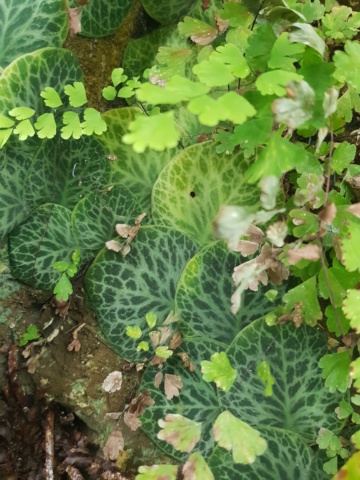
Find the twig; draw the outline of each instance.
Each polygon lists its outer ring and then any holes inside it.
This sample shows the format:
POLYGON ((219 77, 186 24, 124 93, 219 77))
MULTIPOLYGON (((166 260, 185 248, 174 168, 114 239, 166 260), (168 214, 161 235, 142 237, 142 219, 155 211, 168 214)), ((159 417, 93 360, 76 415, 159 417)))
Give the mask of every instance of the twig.
POLYGON ((45 465, 44 472, 45 480, 55 480, 54 473, 54 412, 50 409, 47 414, 45 432, 45 465))
POLYGON ((70 479, 71 480, 84 480, 84 478, 78 469, 70 465, 68 466, 67 466, 65 471, 70 479))

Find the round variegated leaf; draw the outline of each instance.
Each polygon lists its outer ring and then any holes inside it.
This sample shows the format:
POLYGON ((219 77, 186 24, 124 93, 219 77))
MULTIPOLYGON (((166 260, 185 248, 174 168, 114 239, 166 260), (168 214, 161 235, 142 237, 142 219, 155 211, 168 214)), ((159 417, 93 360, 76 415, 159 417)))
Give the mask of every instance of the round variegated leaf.
POLYGON ((146 390, 150 392, 151 396, 155 403, 151 407, 147 408, 141 418, 142 428, 155 443, 168 454, 180 460, 185 458, 184 454, 176 450, 166 442, 160 440, 156 437, 159 430, 158 420, 165 417, 167 413, 179 414, 192 420, 201 423, 201 438, 196 447, 205 456, 210 455, 214 447, 214 440, 211 431, 213 423, 222 410, 218 400, 215 384, 203 381, 200 369, 200 361, 209 358, 214 352, 222 350, 222 345, 211 341, 205 341, 201 340, 197 341, 187 340, 176 350, 171 358, 166 361, 161 371, 162 375, 178 375, 181 379, 183 386, 180 390, 180 394, 168 400, 164 391, 164 379, 158 388, 154 383, 155 376, 159 371, 157 367, 147 367, 142 380, 140 391, 146 390), (177 353, 186 352, 195 369, 191 371, 183 366, 181 358, 177 353))
POLYGON ((244 421, 256 426, 272 426, 299 433, 306 441, 314 442, 321 427, 337 432, 341 424, 334 413, 343 395, 331 393, 325 386, 318 364, 321 357, 327 353, 326 337, 317 330, 306 325, 296 328, 292 322, 284 325, 269 326, 260 318, 241 331, 227 351, 230 363, 237 368, 238 374, 234 384, 229 392, 220 392, 223 405, 244 421), (264 395, 264 385, 257 376, 257 367, 263 360, 269 363, 271 373, 274 377, 273 395, 268 397, 264 395))
POLYGON ((244 174, 249 164, 240 152, 228 155, 216 153, 216 145, 212 142, 206 142, 188 147, 180 153, 163 169, 154 185, 152 200, 153 219, 158 223, 171 226, 192 236, 203 245, 209 243, 212 239, 212 222, 222 204, 248 206, 255 206, 259 198, 259 189, 255 186, 247 185, 244 178, 244 174))
POLYGON ((21 4, 16 0, 2 0, 0 3, 0 67, 5 68, 14 60, 20 56, 48 46, 61 47, 66 37, 68 30, 68 21, 65 0, 22 0, 21 4))
MULTIPOLYGON (((170 46, 168 43, 170 38, 179 39, 176 25, 157 29, 149 34, 136 39, 131 39, 128 43, 124 52, 122 63, 122 67, 128 77, 141 76, 146 68, 149 68, 154 65, 156 56, 160 46, 170 46)), ((172 48, 176 48, 175 44, 172 48)))
POLYGON ((320 477, 308 477, 309 469, 313 455, 311 449, 306 444, 301 437, 293 433, 281 429, 273 428, 261 428, 259 430, 262 438, 267 441, 268 447, 262 455, 258 456, 253 464, 243 465, 234 463, 232 457, 232 452, 217 446, 212 454, 207 460, 208 464, 216 478, 225 478, 228 480, 253 480, 257 479, 266 480, 308 480, 317 479, 320 477))
POLYGON ((64 92, 64 86, 77 81, 81 82, 83 79, 79 63, 75 55, 71 52, 67 50, 58 48, 45 48, 23 56, 15 61, 4 70, 0 78, 0 114, 7 114, 7 112, 15 107, 23 106, 33 108, 38 116, 45 113, 49 110, 40 94, 46 87, 51 87, 56 90, 63 102, 68 106, 68 98, 64 92))
POLYGON ((13 143, 14 149, 7 146, 0 150, 0 240, 24 219, 27 212, 23 198, 23 194, 25 183, 25 177, 30 164, 29 157, 24 150, 21 142, 13 143))
POLYGON ((141 208, 137 200, 124 185, 120 184, 109 187, 109 188, 102 191, 90 193, 86 197, 79 201, 72 212, 71 223, 72 230, 78 246, 83 250, 99 250, 104 247, 105 243, 115 235, 115 225, 119 223, 133 225, 136 217, 142 213, 141 208))
MULTIPOLYGON (((150 341, 148 334, 149 328, 145 320, 146 313, 152 312, 158 316, 158 327, 165 320, 170 311, 174 310, 174 298, 176 285, 183 269, 188 260, 197 252, 198 246, 193 240, 179 232, 171 229, 145 226, 141 228, 131 244, 131 251, 124 258, 121 252, 116 252, 104 249, 100 252, 86 274, 86 286, 87 294, 102 330, 110 346, 123 357, 132 360, 151 356, 153 349, 146 353, 138 353, 136 349, 139 342, 126 335, 126 328, 137 326, 141 327, 143 335, 138 341, 150 341)), ((125 240, 118 238, 119 243, 125 240)))
POLYGON ((205 329, 207 338, 222 342, 229 345, 242 328, 254 320, 263 316, 270 310, 275 307, 264 295, 266 288, 261 286, 258 292, 246 291, 243 296, 242 307, 235 316, 230 311, 230 298, 235 288, 232 278, 233 268, 241 263, 240 256, 228 250, 223 242, 215 242, 205 247, 189 261, 182 275, 177 288, 176 297, 176 312, 180 315, 179 328, 185 335, 202 335, 205 329))
POLYGON ((105 156, 105 151, 98 139, 92 136, 83 136, 79 140, 71 139, 64 141, 59 135, 55 138, 44 142, 31 166, 26 179, 25 200, 29 209, 33 208, 43 203, 57 203, 71 209, 88 193, 101 190, 110 183, 110 162, 105 156))
POLYGON ((53 266, 56 261, 63 261, 71 263, 71 256, 76 246, 70 227, 70 210, 62 206, 54 204, 46 204, 39 207, 31 213, 24 223, 14 229, 9 236, 9 254, 11 271, 14 278, 18 279, 33 287, 45 290, 53 289, 61 275, 53 266))
POLYGON ((110 110, 102 115, 108 127, 107 131, 99 138, 106 150, 109 157, 111 158, 112 180, 115 183, 124 183, 136 197, 144 212, 150 214, 150 206, 151 192, 153 185, 161 170, 173 157, 177 153, 177 149, 165 150, 164 152, 148 151, 141 154, 134 152, 132 146, 124 144, 121 140, 122 135, 126 134, 130 122, 134 119, 136 114, 141 114, 139 109, 131 107, 110 110))
POLYGON ((332 476, 326 473, 323 468, 323 465, 330 460, 327 456, 325 450, 318 450, 314 456, 310 466, 309 473, 307 480, 313 480, 311 479, 322 480, 331 480, 332 476))
POLYGON ((182 16, 187 14, 194 2, 194 0, 141 0, 144 8, 149 15, 151 17, 157 21, 162 24, 169 24, 176 23, 182 16))
MULTIPOLYGON (((81 13, 81 28, 80 35, 93 38, 109 36, 115 33, 122 23, 135 0, 92 0, 89 2, 84 4, 81 13)), ((70 0, 71 7, 77 7, 78 3, 74 0, 70 0)))

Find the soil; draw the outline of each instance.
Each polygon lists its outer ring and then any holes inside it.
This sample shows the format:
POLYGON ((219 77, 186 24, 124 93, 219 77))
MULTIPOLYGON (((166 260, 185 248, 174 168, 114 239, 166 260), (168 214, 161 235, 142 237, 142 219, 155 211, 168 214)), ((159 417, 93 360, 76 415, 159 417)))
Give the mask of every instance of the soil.
POLYGON ((36 291, 12 279, 5 264, 0 264, 0 363, 0 384, 2 388, 0 395, 0 480, 36 480, 52 478, 63 479, 133 479, 140 464, 153 464, 156 457, 159 462, 165 461, 149 439, 139 431, 133 432, 125 426, 121 419, 126 407, 137 394, 141 373, 137 372, 136 367, 122 359, 109 348, 102 338, 95 319, 86 307, 81 285, 73 295, 67 312, 63 317, 52 303, 53 298, 49 292, 36 291), (103 448, 113 429, 120 429, 124 438, 124 449, 111 462, 103 453, 103 448), (103 391, 102 384, 109 373, 115 371, 123 372, 122 389, 113 393, 103 391), (46 455, 46 436, 50 431, 54 438, 53 469, 56 477, 47 476, 45 465, 46 455), (41 337, 19 348, 19 340, 29 325, 36 325, 41 337), (116 411, 120 417, 120 421, 106 420, 105 415, 116 411), (77 336, 76 351, 68 349, 77 336), (82 477, 68 472, 68 466, 76 470, 82 477), (53 416, 54 426, 49 426, 49 422, 53 416))

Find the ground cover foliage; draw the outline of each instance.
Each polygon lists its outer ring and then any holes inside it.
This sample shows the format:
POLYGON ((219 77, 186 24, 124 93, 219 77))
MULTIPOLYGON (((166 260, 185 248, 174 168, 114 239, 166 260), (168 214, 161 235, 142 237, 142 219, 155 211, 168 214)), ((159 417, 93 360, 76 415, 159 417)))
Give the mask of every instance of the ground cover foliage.
POLYGON ((133 2, 94 1, 67 13, 65 1, 33 1, 19 13, 11 0, 6 0, 0 8, 0 25, 6 39, 0 58, 0 235, 8 240, 12 276, 36 288, 53 291, 59 300, 67 301, 72 292, 72 278, 83 275, 86 294, 107 342, 121 357, 143 365, 144 372, 137 402, 123 417, 132 430, 140 426, 173 460, 173 464, 140 467, 137 480, 214 479, 359 479, 360 436, 359 431, 359 308, 360 170, 355 152, 359 134, 354 125, 360 109, 360 46, 356 39, 360 28, 360 13, 334 0, 195 1, 143 0, 144 10, 162 26, 146 36, 129 42, 121 66, 115 69, 102 93, 109 102, 109 110, 102 114, 88 105, 81 69, 74 53, 61 48, 68 28, 90 38, 112 34, 123 20, 133 2), (128 107, 111 108, 117 97, 128 100, 128 107))

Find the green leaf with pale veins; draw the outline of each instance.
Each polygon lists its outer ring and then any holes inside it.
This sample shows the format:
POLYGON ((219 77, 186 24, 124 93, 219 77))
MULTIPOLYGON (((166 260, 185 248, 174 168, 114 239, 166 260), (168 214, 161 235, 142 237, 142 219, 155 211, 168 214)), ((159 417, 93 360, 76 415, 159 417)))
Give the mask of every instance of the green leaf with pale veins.
POLYGON ((261 152, 258 158, 246 172, 246 176, 249 183, 253 183, 267 176, 274 176, 279 179, 287 171, 291 170, 306 161, 307 155, 304 149, 284 139, 278 133, 273 135, 268 144, 261 152))
POLYGON ((275 95, 280 97, 285 95, 286 91, 285 87, 292 81, 299 81, 303 78, 296 73, 283 70, 273 70, 262 74, 257 78, 255 84, 258 89, 262 95, 275 95))
POLYGON ((40 94, 40 96, 44 98, 45 105, 51 108, 57 108, 64 104, 63 103, 59 95, 54 88, 50 87, 46 87, 40 94))
POLYGON ((31 108, 27 107, 16 107, 8 112, 10 116, 11 116, 15 117, 17 121, 25 120, 30 118, 35 114, 35 110, 31 108))
POLYGON ((87 103, 87 100, 85 88, 83 83, 81 82, 74 82, 73 85, 65 85, 64 89, 65 93, 69 96, 69 101, 70 105, 74 107, 78 107, 82 106, 87 103))
POLYGON ((214 480, 214 477, 208 465, 203 457, 200 452, 196 451, 188 458, 183 467, 182 470, 184 480, 193 480, 197 479, 206 480, 214 480))
POLYGON ((136 116, 135 120, 130 123, 129 127, 130 133, 125 134, 122 141, 126 144, 132 144, 135 152, 140 153, 144 152, 149 147, 158 151, 162 151, 168 148, 172 148, 176 146, 180 137, 179 131, 177 130, 174 119, 174 111, 169 111, 167 112, 152 116, 146 116, 140 115, 136 116))
POLYGON ((319 367, 323 369, 322 376, 325 380, 325 386, 328 387, 331 393, 335 392, 336 390, 342 393, 346 392, 349 386, 350 372, 350 366, 352 353, 351 349, 346 351, 324 355, 319 362, 319 367))
POLYGON ((135 478, 135 480, 176 480, 178 467, 175 465, 154 465, 152 466, 140 466, 138 470, 138 474, 135 478))
POLYGON ((192 69, 194 74, 198 77, 201 82, 210 87, 225 86, 231 83, 235 78, 233 74, 231 73, 230 68, 223 63, 218 60, 211 59, 209 60, 205 60, 199 64, 196 64, 192 69))
POLYGON ((71 111, 63 113, 63 123, 64 125, 61 130, 61 137, 67 140, 72 137, 75 139, 79 139, 83 133, 80 120, 78 113, 71 111))
POLYGON ((245 78, 250 74, 250 69, 244 56, 240 49, 235 45, 231 43, 227 43, 223 46, 217 47, 216 51, 211 54, 210 60, 214 60, 219 61, 225 65, 227 65, 230 71, 235 77, 240 78, 245 78))
POLYGON ((237 463, 248 464, 255 463, 256 457, 263 454, 267 448, 267 442, 261 437, 259 432, 246 423, 237 418, 228 411, 225 411, 218 416, 214 424, 213 429, 214 436, 219 445, 227 450, 231 450, 234 462, 237 463))
POLYGON ((143 83, 138 89, 136 93, 137 99, 142 102, 147 102, 153 104, 175 104, 192 99, 192 98, 207 94, 210 89, 208 86, 190 80, 184 77, 175 74, 166 84, 164 88, 150 83, 143 83))
POLYGON ((334 54, 334 61, 336 68, 334 75, 336 79, 342 82, 346 82, 355 89, 357 93, 360 93, 360 44, 353 42, 347 41, 345 44, 344 51, 336 50, 334 54))
POLYGON ((312 326, 316 325, 318 320, 322 319, 322 313, 317 296, 316 281, 316 276, 314 276, 294 288, 290 290, 284 295, 283 300, 285 303, 285 312, 290 313, 298 304, 300 307, 299 312, 297 312, 306 323, 312 326))
POLYGON ((37 118, 37 120, 34 125, 35 127, 38 131, 37 133, 38 137, 42 139, 47 138, 51 139, 52 138, 56 135, 56 125, 54 115, 53 113, 45 113, 37 118))
POLYGON ((93 108, 86 108, 84 112, 84 122, 81 123, 83 133, 86 135, 91 135, 95 133, 96 135, 100 135, 106 131, 107 127, 106 122, 102 118, 100 112, 93 108))
POLYGON ((168 414, 164 419, 160 419, 158 423, 161 429, 157 436, 161 440, 168 442, 177 450, 183 452, 191 452, 200 439, 201 433, 201 424, 178 414, 168 414))
POLYGON ((53 292, 56 296, 57 301, 58 300, 67 301, 69 297, 73 292, 73 288, 71 282, 70 282, 66 273, 63 273, 59 280, 56 284, 54 288, 53 292))
POLYGON ((23 141, 27 139, 28 137, 32 137, 35 135, 35 131, 29 119, 20 122, 13 131, 13 132, 19 136, 19 140, 23 141))
POLYGON ((225 352, 218 353, 214 353, 211 357, 211 361, 201 361, 201 369, 203 376, 204 380, 208 382, 214 381, 218 388, 227 391, 230 389, 234 382, 237 374, 236 370, 232 368, 225 352))

